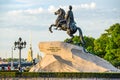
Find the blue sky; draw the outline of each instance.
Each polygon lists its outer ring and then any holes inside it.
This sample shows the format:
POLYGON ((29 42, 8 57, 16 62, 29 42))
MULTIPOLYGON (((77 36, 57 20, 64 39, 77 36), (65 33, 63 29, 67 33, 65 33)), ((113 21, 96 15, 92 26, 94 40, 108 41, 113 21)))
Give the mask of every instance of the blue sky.
MULTIPOLYGON (((120 5, 120 0, 0 0, 0 57, 5 58, 11 57, 11 48, 14 44, 14 42, 18 40, 19 37, 22 37, 23 41, 26 40, 27 42, 27 46, 26 48, 22 50, 22 57, 25 58, 27 57, 27 52, 29 47, 30 41, 30 33, 32 36, 32 43, 34 56, 35 58, 37 53, 41 53, 38 48, 38 43, 44 41, 62 41, 70 37, 65 33, 67 32, 59 31, 55 31, 51 34, 48 30, 49 26, 54 23, 57 16, 54 15, 54 11, 61 7, 62 8, 66 11, 68 10, 68 6, 71 5, 73 6, 73 11, 76 23, 77 23, 77 26, 81 28, 83 32, 84 35, 89 36, 96 38, 98 38, 104 31, 106 29, 113 24, 118 23, 120 23, 120 8, 119 3, 120 5)), ((14 57, 18 58, 18 50, 15 50, 14 53, 14 57)))

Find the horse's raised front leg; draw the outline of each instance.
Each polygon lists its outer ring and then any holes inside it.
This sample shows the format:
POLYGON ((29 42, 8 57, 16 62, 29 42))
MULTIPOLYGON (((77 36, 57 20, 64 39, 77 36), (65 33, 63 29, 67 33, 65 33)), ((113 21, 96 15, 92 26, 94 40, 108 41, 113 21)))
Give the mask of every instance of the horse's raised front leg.
POLYGON ((52 28, 52 27, 57 25, 53 24, 49 27, 49 31, 52 33, 53 33, 52 28))

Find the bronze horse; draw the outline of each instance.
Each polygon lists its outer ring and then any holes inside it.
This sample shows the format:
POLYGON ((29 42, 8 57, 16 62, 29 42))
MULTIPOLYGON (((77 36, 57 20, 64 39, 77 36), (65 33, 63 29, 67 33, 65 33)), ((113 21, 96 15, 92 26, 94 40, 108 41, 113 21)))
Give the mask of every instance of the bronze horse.
POLYGON ((59 9, 55 12, 55 15, 59 15, 58 16, 56 20, 55 24, 53 24, 49 27, 49 31, 52 33, 53 32, 52 29, 53 26, 57 28, 54 29, 58 30, 57 29, 65 31, 67 31, 67 33, 70 37, 74 38, 74 35, 72 34, 76 33, 77 29, 79 31, 79 35, 82 45, 86 44, 85 43, 84 38, 83 40, 82 30, 74 24, 70 25, 72 26, 69 30, 67 27, 67 23, 65 19, 65 11, 61 8, 59 9))

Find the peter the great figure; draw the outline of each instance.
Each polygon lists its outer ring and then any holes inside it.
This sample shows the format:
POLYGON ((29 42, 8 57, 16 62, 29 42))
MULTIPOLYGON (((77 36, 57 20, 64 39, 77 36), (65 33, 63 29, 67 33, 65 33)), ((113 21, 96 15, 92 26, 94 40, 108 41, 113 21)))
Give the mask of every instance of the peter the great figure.
POLYGON ((69 6, 69 11, 67 13, 65 17, 65 19, 67 23, 67 27, 68 27, 68 29, 73 29, 74 27, 72 26, 72 24, 75 24, 75 21, 74 21, 74 16, 72 11, 72 6, 71 5, 69 6), (73 28, 72 27, 73 27, 73 28))

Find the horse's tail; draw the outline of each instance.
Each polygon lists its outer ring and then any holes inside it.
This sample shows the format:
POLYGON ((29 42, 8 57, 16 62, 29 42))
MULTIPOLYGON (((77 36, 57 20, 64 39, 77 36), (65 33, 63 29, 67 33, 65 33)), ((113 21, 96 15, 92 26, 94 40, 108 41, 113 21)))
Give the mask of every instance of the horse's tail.
POLYGON ((77 28, 79 32, 79 36, 83 47, 85 44, 85 43, 82 32, 81 28, 77 27, 77 28))
POLYGON ((77 28, 79 32, 79 36, 82 44, 83 50, 85 53, 88 53, 85 48, 85 42, 83 36, 82 31, 78 26, 77 28))

